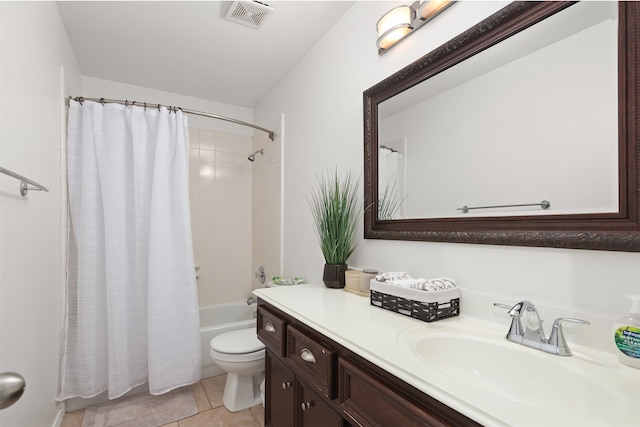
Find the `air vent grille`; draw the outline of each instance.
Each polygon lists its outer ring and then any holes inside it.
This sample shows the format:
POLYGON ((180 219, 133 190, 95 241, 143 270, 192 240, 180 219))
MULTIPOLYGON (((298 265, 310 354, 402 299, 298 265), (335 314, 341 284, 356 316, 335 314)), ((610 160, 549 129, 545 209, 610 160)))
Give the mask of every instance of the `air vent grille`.
POLYGON ((225 17, 227 20, 257 29, 262 25, 267 17, 274 9, 266 4, 254 1, 233 1, 225 17))

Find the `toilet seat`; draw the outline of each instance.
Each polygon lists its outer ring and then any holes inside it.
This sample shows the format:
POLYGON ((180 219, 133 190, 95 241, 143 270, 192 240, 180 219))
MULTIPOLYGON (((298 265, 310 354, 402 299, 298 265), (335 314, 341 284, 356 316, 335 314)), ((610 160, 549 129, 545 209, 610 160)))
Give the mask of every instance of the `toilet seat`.
POLYGON ((264 379, 266 350, 264 344, 258 340, 255 327, 223 333, 211 339, 209 353, 215 363, 227 373, 223 396, 223 405, 232 412, 242 410, 262 403, 259 386, 264 379))
POLYGON ((240 363, 258 361, 265 359, 265 350, 260 350, 256 352, 240 354, 222 353, 210 348, 210 355, 214 361, 219 362, 240 363))
POLYGON ((264 358, 264 344, 258 340, 255 329, 251 328, 246 328, 221 334, 213 338, 210 342, 210 353, 213 358, 223 361, 236 362, 252 361, 264 358))

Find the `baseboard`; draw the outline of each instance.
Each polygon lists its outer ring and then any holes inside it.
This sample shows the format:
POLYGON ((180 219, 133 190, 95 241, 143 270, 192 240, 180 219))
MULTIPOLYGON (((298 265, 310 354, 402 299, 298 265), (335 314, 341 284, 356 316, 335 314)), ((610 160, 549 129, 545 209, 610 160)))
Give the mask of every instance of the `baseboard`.
POLYGON ((52 425, 52 427, 61 427, 64 415, 65 415, 65 408, 64 404, 60 405, 59 405, 57 414, 52 425))

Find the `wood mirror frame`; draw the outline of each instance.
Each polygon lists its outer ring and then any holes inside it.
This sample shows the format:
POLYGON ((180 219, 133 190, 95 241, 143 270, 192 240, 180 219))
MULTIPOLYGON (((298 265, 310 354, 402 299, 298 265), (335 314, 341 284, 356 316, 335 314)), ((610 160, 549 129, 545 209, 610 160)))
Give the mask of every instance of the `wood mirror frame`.
POLYGON ((575 2, 514 2, 438 48, 364 92, 364 204, 369 207, 364 214, 364 238, 369 239, 428 241, 585 249, 640 252, 640 182, 639 101, 640 81, 638 74, 640 66, 640 2, 623 2, 619 3, 618 63, 619 207, 618 213, 607 213, 525 216, 380 220, 377 216, 378 188, 378 104, 466 59, 569 6, 575 2))

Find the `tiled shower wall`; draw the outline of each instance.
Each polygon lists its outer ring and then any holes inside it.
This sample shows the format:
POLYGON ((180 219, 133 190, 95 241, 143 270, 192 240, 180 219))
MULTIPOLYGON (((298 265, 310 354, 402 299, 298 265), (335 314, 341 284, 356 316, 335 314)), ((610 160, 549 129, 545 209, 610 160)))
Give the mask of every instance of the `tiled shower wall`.
MULTIPOLYGON (((252 199, 253 217, 252 225, 253 253, 253 272, 257 271, 260 265, 265 268, 266 283, 275 275, 299 275, 298 271, 290 272, 282 271, 281 248, 281 190, 282 132, 276 132, 275 141, 270 141, 266 133, 258 132, 253 137, 253 148, 252 152, 261 149, 265 150, 263 156, 258 155, 252 167, 253 178, 252 191, 253 195, 252 199)), ((252 276, 253 288, 265 287, 257 278, 252 276)))
POLYGON ((195 262, 199 267, 198 290, 200 307, 244 300, 251 294, 253 276, 251 263, 252 245, 252 163, 246 159, 252 151, 252 137, 189 127, 190 145, 190 192, 192 228, 195 262))

